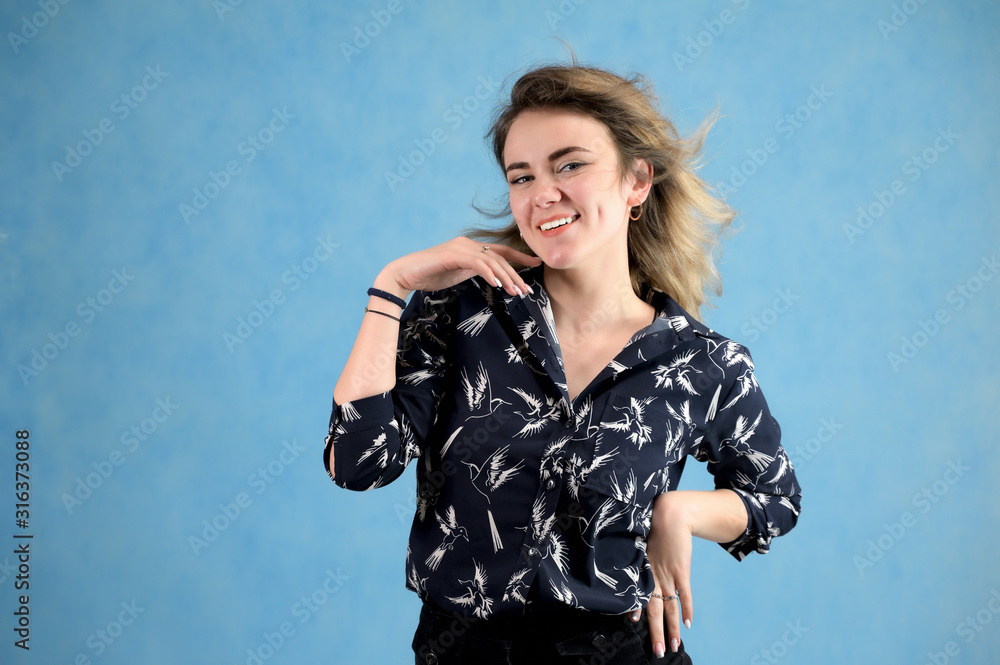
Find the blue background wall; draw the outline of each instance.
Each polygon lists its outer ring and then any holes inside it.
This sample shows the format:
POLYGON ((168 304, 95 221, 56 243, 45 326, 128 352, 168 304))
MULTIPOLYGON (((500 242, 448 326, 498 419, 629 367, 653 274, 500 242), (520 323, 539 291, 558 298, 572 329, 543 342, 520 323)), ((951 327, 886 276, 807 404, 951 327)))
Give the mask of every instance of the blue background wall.
MULTIPOLYGON (((372 277, 392 257, 448 239, 479 219, 470 206, 505 192, 482 139, 490 110, 507 76, 539 62, 565 59, 564 39, 582 61, 651 78, 667 112, 686 134, 717 106, 724 115, 709 138, 704 176, 728 189, 743 230, 726 241, 721 267, 727 291, 705 317, 710 326, 749 345, 805 490, 803 519, 768 555, 737 563, 712 543, 695 543, 695 619, 685 638, 697 663, 994 663, 1000 639, 998 392, 998 125, 999 5, 984 0, 904 2, 465 2, 72 2, 11 0, 0 11, 0 183, 0 414, 0 629, 3 663, 253 663, 339 663, 407 663, 418 599, 403 588, 405 542, 413 506, 413 472, 388 488, 362 495, 341 491, 328 480, 320 460, 333 386, 352 342, 372 277), (17 563, 12 535, 30 533, 30 653, 14 647, 17 563), (15 431, 30 429, 30 518, 26 529, 15 525, 15 431)), ((685 486, 708 487, 703 466, 692 465, 685 486)))

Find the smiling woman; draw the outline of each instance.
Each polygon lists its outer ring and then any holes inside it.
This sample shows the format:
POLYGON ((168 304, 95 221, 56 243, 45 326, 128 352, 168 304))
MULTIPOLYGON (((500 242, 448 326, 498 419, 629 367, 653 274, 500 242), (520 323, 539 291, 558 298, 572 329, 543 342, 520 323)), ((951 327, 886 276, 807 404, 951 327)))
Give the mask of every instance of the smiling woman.
POLYGON ((407 584, 424 602, 413 644, 417 663, 575 663, 588 654, 608 663, 691 662, 680 640, 681 622, 691 628, 690 562, 693 536, 718 542, 737 559, 769 549, 771 538, 791 530, 799 516, 799 487, 745 347, 710 330, 695 318, 709 288, 719 288, 712 257, 719 231, 733 215, 696 177, 693 164, 705 132, 685 142, 657 111, 647 87, 603 70, 572 65, 539 68, 520 77, 490 130, 495 156, 508 181, 510 225, 500 230, 483 230, 391 261, 376 277, 356 342, 336 385, 324 460, 335 483, 350 490, 374 489, 392 481, 416 458, 418 495, 407 555, 407 584), (675 491, 688 455, 707 463, 716 491, 675 491))
MULTIPOLYGON (((725 202, 714 196, 696 173, 701 146, 715 119, 711 118, 691 137, 683 140, 671 122, 658 111, 652 89, 637 75, 627 79, 594 67, 541 67, 522 76, 512 89, 510 103, 499 109, 489 133, 494 159, 506 173, 511 160, 504 161, 512 125, 525 113, 558 111, 599 122, 616 156, 614 166, 623 181, 630 176, 649 183, 649 192, 628 226, 629 269, 633 290, 640 293, 644 284, 669 293, 681 306, 697 316, 708 291, 722 292, 713 254, 720 233, 733 220, 733 212, 725 202)), ((472 231, 471 237, 503 243, 530 254, 532 249, 524 240, 516 220, 501 230, 483 228, 472 231)), ((515 198, 512 188, 511 206, 491 216, 499 218, 510 216, 515 198)))
POLYGON ((618 264, 627 271, 627 208, 640 206, 649 186, 630 174, 625 181, 619 176, 614 146, 606 128, 598 121, 586 116, 561 111, 531 111, 522 113, 512 125, 505 148, 505 157, 509 162, 505 169, 510 186, 510 204, 520 235, 542 261, 553 269, 594 271, 609 269, 613 275, 618 264))

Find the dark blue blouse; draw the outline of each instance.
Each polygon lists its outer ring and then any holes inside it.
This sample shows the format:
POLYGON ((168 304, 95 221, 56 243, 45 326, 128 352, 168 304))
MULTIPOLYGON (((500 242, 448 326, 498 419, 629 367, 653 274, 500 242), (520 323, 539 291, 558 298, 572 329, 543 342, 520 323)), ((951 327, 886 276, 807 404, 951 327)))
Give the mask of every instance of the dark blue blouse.
POLYGON ((417 460, 417 506, 407 551, 407 587, 450 611, 481 617, 522 612, 530 589, 540 599, 613 615, 644 607, 655 585, 645 552, 654 497, 677 487, 688 454, 706 463, 717 488, 733 488, 747 506, 748 526, 743 536, 722 546, 740 560, 753 551, 767 553, 772 538, 793 528, 800 510, 800 488, 780 440, 780 430, 760 391, 748 349, 704 327, 663 292, 648 290, 643 296, 658 312, 652 324, 635 334, 615 359, 571 403, 567 391, 561 352, 539 266, 522 273, 535 294, 514 298, 476 278, 437 293, 416 292, 404 312, 397 358, 397 382, 393 391, 333 406, 324 460, 332 444, 335 454, 334 482, 351 490, 371 490, 397 479, 410 461, 417 460))

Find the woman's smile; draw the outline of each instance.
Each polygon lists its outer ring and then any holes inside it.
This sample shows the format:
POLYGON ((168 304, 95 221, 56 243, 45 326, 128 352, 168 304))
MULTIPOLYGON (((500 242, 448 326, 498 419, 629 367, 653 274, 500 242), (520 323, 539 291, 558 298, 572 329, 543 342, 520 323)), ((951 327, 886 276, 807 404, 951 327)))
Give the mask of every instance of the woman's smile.
POLYGON ((560 269, 589 267, 599 272, 609 268, 609 262, 627 262, 627 216, 630 205, 638 205, 631 187, 633 178, 622 179, 616 151, 606 125, 588 116, 557 110, 523 112, 512 124, 506 140, 504 156, 511 209, 524 241, 550 267, 560 269))
POLYGON ((539 230, 544 233, 558 228, 562 228, 576 221, 581 216, 577 215, 569 215, 541 223, 539 226, 539 230))

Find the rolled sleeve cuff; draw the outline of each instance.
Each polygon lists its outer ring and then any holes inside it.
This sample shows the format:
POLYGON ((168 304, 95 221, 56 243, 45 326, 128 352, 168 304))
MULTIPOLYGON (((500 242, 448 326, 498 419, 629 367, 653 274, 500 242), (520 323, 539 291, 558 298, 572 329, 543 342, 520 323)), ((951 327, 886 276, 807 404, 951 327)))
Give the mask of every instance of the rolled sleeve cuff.
POLYGON ((727 543, 719 543, 725 550, 741 561, 752 552, 766 555, 771 548, 771 538, 791 530, 798 516, 797 512, 792 512, 789 516, 791 520, 790 524, 786 524, 785 514, 785 498, 780 496, 753 494, 733 486, 732 490, 739 496, 747 510, 747 528, 740 537, 727 543), (768 511, 772 512, 781 511, 773 516, 768 511))
POLYGON ((395 418, 392 396, 390 392, 385 392, 380 394, 354 400, 340 405, 334 404, 331 416, 331 428, 339 425, 345 433, 355 433, 390 424, 395 418))
POLYGON ((379 479, 386 473, 388 460, 395 459, 399 445, 398 426, 396 422, 391 394, 387 392, 338 405, 334 403, 324 450, 324 465, 328 473, 337 485, 346 489, 357 490, 371 489, 380 485, 379 479), (334 467, 331 472, 329 463, 331 447, 334 453, 334 467))

